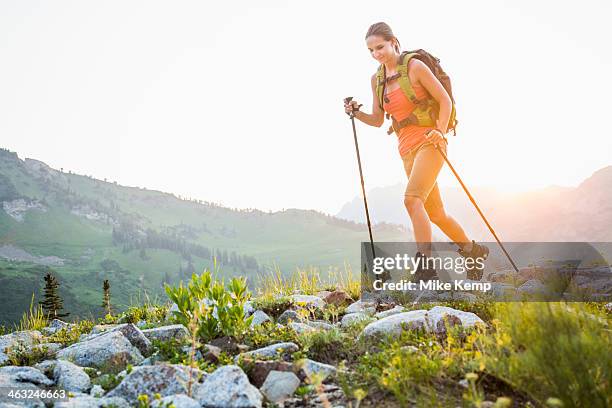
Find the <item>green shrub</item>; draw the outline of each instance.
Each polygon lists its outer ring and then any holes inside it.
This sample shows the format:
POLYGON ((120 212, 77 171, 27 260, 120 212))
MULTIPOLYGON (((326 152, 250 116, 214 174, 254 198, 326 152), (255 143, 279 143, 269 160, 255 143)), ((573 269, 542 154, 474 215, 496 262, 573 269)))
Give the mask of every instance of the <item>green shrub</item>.
POLYGON ((497 305, 495 310, 494 331, 492 336, 482 336, 479 341, 483 352, 482 360, 487 370, 517 388, 525 391, 542 405, 550 398, 561 400, 565 407, 612 407, 612 391, 610 380, 612 373, 612 336, 607 320, 587 312, 586 308, 580 304, 548 303, 505 303, 497 305))
POLYGON ((197 336, 205 341, 224 336, 231 336, 240 339, 244 337, 246 331, 250 325, 253 317, 246 317, 244 306, 250 295, 244 278, 232 278, 227 289, 222 282, 214 281, 209 270, 200 275, 193 274, 188 286, 184 288, 182 280, 177 288, 166 284, 165 290, 169 298, 177 305, 179 310, 174 312, 174 316, 177 322, 189 327, 191 321, 195 321, 197 325, 197 336), (210 305, 205 304, 210 301, 210 305))

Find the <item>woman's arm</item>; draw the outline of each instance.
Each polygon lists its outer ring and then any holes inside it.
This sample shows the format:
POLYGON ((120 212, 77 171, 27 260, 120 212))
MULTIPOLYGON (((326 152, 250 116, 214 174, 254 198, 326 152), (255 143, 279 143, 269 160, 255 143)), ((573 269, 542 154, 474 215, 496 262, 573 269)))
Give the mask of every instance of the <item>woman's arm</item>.
MULTIPOLYGON (((355 117, 364 123, 371 126, 377 127, 381 127, 384 122, 384 111, 380 108, 378 99, 376 93, 376 75, 373 75, 371 80, 373 99, 372 110, 372 114, 370 114, 360 111, 355 112, 355 117)), ((358 102, 353 101, 355 105, 358 102)))
POLYGON ((452 107, 452 100, 440 82, 435 76, 426 64, 419 60, 413 58, 414 62, 411 68, 414 72, 415 77, 417 80, 429 93, 438 103, 440 108, 436 127, 444 134, 446 134, 451 113, 452 107))

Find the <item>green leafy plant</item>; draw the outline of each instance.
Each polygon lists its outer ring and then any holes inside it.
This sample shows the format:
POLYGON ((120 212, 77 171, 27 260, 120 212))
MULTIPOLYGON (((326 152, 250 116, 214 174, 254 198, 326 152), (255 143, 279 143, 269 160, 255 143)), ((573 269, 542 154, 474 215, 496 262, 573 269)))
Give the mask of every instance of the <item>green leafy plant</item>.
POLYGON ((174 311, 174 317, 176 321, 188 327, 190 321, 197 315, 196 320, 198 325, 197 336, 206 341, 223 336, 231 336, 239 339, 243 338, 252 321, 252 316, 247 318, 244 310, 244 306, 250 295, 244 278, 232 278, 226 290, 224 283, 212 279, 210 271, 206 271, 200 275, 193 274, 191 279, 186 288, 181 281, 178 287, 172 287, 166 283, 165 290, 168 296, 178 307, 178 311, 174 311))

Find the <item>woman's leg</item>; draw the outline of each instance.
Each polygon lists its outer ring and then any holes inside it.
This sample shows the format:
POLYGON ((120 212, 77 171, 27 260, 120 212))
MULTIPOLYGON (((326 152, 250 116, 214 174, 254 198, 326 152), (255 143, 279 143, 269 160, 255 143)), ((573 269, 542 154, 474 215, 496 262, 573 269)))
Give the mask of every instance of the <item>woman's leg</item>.
POLYGON ((431 192, 425 205, 425 210, 426 210, 430 220, 436 225, 454 242, 462 247, 462 249, 468 252, 471 251, 472 244, 465 232, 458 222, 453 217, 446 213, 443 205, 441 199, 437 184, 431 192))
MULTIPOLYGON (((419 251, 427 256, 431 256, 431 246, 432 236, 430 220, 426 210, 425 205, 432 190, 436 184, 436 179, 444 163, 444 159, 435 148, 432 144, 426 144, 417 150, 416 153, 410 153, 404 160, 405 170, 409 177, 408 184, 406 190, 404 203, 412 222, 414 232, 414 236, 419 251)), ((446 152, 446 143, 441 143, 439 146, 446 152)))

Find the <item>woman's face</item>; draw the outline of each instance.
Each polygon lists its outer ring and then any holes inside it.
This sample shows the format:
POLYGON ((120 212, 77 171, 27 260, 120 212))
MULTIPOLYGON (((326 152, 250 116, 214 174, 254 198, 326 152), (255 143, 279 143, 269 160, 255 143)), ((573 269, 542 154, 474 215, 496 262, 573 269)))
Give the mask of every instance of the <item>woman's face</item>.
POLYGON ((376 35, 370 35, 366 40, 367 47, 370 52, 372 57, 380 63, 383 64, 391 59, 396 57, 396 52, 393 45, 393 41, 386 41, 383 37, 376 35))

